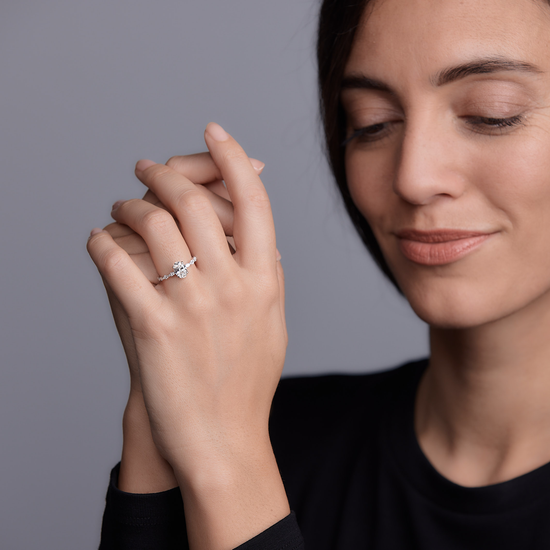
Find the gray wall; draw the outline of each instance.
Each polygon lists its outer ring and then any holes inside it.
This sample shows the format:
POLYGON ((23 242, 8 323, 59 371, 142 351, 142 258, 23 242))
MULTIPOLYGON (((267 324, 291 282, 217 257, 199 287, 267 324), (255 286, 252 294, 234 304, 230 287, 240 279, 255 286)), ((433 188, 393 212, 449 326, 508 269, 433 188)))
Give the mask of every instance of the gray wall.
POLYGON ((202 131, 209 120, 218 121, 240 141, 250 155, 267 162, 263 178, 272 198, 287 281, 287 307, 290 338, 286 374, 382 369, 427 352, 426 329, 377 272, 353 233, 337 200, 321 151, 317 119, 313 45, 317 0, 202 0, 198 1, 4 0, 0 11, 1 225, 2 310, 0 393, 0 548, 8 550, 96 548, 109 470, 119 458, 121 442, 120 421, 128 385, 124 359, 97 272, 84 250, 90 228, 108 223, 110 207, 115 200, 140 196, 144 189, 133 177, 133 163, 144 156, 162 162, 172 155, 204 150, 202 131))

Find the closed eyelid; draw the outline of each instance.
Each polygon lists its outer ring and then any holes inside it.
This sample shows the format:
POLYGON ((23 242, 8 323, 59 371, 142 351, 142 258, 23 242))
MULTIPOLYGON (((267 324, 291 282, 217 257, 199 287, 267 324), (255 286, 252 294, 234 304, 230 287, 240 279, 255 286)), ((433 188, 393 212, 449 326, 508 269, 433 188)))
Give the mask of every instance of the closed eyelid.
POLYGON ((499 113, 503 116, 508 116, 516 114, 525 110, 528 106, 521 102, 515 101, 492 100, 489 98, 486 99, 465 101, 459 105, 459 109, 474 110, 474 111, 479 110, 483 112, 499 113))
POLYGON ((377 90, 351 89, 343 89, 340 95, 340 100, 345 110, 353 110, 357 106, 363 105, 365 106, 378 107, 395 108, 399 107, 397 99, 395 95, 377 90))
POLYGON ((404 117, 402 110, 394 105, 379 101, 363 100, 358 99, 349 103, 345 109, 348 121, 354 126, 363 126, 404 117))

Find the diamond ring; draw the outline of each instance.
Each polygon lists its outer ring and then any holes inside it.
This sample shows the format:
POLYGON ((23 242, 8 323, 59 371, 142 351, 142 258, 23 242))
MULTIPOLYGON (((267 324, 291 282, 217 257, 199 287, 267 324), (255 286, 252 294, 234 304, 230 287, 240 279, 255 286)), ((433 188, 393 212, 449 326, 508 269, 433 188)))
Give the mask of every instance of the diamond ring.
POLYGON ((182 261, 178 261, 173 264, 173 271, 170 273, 161 277, 157 277, 158 281, 163 281, 171 277, 176 276, 179 278, 185 278, 188 274, 188 268, 193 265, 196 261, 196 257, 193 257, 189 263, 185 263, 182 261))

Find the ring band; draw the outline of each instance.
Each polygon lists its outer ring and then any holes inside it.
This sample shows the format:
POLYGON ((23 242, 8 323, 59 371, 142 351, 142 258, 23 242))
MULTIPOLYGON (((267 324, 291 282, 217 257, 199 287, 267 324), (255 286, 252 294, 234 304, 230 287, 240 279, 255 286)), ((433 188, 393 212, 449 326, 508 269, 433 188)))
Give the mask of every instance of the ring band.
POLYGON ((185 263, 182 261, 178 261, 173 264, 173 271, 166 275, 157 278, 159 282, 167 279, 171 277, 176 276, 179 278, 185 278, 188 274, 188 268, 196 262, 197 258, 193 257, 189 263, 185 263))

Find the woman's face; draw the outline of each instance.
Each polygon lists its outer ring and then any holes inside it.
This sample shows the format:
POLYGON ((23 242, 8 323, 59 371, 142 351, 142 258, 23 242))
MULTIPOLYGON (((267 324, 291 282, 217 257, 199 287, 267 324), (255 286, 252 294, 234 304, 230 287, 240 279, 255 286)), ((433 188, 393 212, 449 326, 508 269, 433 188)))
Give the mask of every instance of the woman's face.
POLYGON ((417 314, 433 326, 461 328, 476 326, 505 317, 541 300, 550 301, 550 8, 544 2, 529 0, 376 0, 360 27, 346 68, 342 99, 347 116, 346 172, 353 200, 369 222, 393 274, 417 314))

